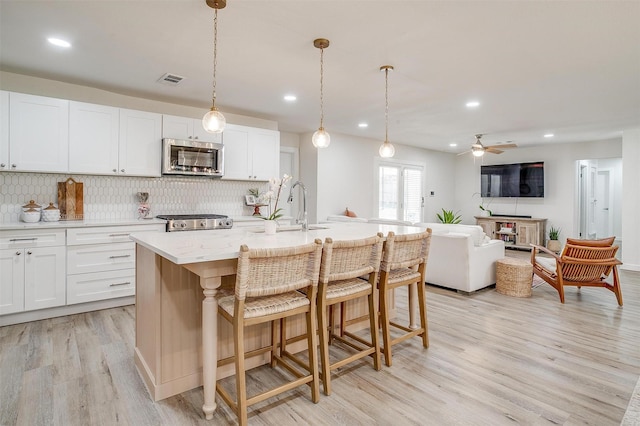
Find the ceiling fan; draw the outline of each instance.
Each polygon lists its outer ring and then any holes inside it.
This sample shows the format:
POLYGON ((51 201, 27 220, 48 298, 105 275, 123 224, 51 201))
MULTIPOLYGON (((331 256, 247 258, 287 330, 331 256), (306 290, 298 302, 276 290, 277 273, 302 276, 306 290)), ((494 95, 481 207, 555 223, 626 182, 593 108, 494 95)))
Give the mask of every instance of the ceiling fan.
POLYGON ((471 150, 459 154, 457 155, 462 155, 472 151, 473 156, 478 157, 483 156, 485 152, 487 152, 495 154, 499 154, 503 152, 503 149, 511 148, 515 148, 518 146, 512 143, 508 143, 496 145, 484 146, 481 141, 482 134, 476 134, 476 142, 471 146, 471 150))

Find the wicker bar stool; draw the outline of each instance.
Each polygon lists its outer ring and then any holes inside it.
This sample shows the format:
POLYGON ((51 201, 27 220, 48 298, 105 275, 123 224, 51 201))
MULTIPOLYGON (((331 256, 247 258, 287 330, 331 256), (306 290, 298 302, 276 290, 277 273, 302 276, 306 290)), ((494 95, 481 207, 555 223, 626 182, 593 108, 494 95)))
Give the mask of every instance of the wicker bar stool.
POLYGON ((425 270, 431 239, 431 229, 427 228, 426 232, 396 236, 393 232, 389 232, 384 245, 378 287, 379 291, 381 319, 384 347, 385 365, 392 366, 392 346, 413 337, 418 336, 422 338, 423 347, 427 348, 429 344, 425 284, 425 270), (420 327, 412 328, 390 320, 390 304, 388 299, 391 291, 402 286, 407 286, 409 298, 411 299, 411 286, 417 286, 417 292, 419 308, 420 327), (404 333, 394 338, 391 337, 391 326, 404 333))
POLYGON ((319 376, 317 358, 317 343, 315 305, 317 294, 317 287, 322 251, 322 242, 318 239, 313 243, 295 247, 271 249, 250 249, 245 245, 240 246, 234 295, 224 295, 218 298, 220 315, 232 324, 235 349, 235 355, 218 361, 218 366, 235 362, 236 396, 235 400, 220 382, 216 383, 216 391, 238 417, 239 425, 246 425, 248 420, 247 407, 299 386, 309 384, 311 388, 312 400, 316 404, 319 400, 319 376), (296 378, 277 387, 247 398, 245 362, 245 358, 264 354, 269 352, 271 356, 271 366, 275 367, 279 364, 296 378), (276 328, 279 319, 305 313, 306 321, 306 336, 308 352, 308 362, 305 366, 297 361, 298 369, 285 357, 286 347, 281 347, 279 355, 276 328), (245 353, 244 346, 244 329, 249 326, 263 323, 271 323, 271 345, 245 353))
POLYGON ((523 259, 511 258, 504 258, 496 261, 496 291, 501 294, 517 297, 530 297, 532 293, 532 286, 533 268, 531 263, 523 259))
POLYGON ((318 326, 321 355, 321 375, 325 395, 331 395, 331 371, 364 357, 373 356, 373 365, 376 370, 380 370, 380 349, 377 330, 378 318, 375 291, 382 251, 382 234, 368 238, 359 240, 337 241, 327 238, 324 243, 318 288, 317 306, 318 326), (340 304, 344 313, 344 304, 349 301, 367 296, 369 322, 371 339, 368 341, 346 330, 344 318, 341 319, 337 334, 334 326, 329 324, 327 313, 328 308, 340 304), (329 355, 329 346, 334 340, 341 343, 353 353, 345 358, 331 363, 329 355), (368 280, 360 277, 368 276, 368 280))

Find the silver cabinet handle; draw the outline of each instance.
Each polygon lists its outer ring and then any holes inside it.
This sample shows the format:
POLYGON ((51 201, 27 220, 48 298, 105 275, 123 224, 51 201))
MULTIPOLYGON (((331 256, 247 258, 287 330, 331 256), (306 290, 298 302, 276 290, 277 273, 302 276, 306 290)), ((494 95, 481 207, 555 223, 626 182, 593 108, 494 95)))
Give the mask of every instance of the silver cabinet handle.
POLYGON ((34 238, 17 238, 8 240, 11 242, 26 241, 33 241, 37 240, 37 237, 32 237, 34 238))
POLYGON ((27 254, 30 255, 33 253, 31 251, 27 251, 27 254))
POLYGON ((113 168, 115 169, 112 169, 114 173, 117 173, 117 169, 113 168))
POLYGON ((0 166, 1 167, 3 168, 7 165, 5 163, 1 163, 0 166))
POLYGON ((114 283, 110 284, 110 287, 114 287, 119 286, 128 285, 132 283, 130 282, 123 282, 121 283, 114 283))
POLYGON ((120 255, 112 256, 108 257, 111 259, 122 258, 127 258, 131 256, 132 255, 126 254, 128 255, 120 255))
POLYGON ((15 254, 18 256, 20 256, 22 253, 23 252, 17 251, 15 254))
POLYGON ((131 234, 127 233, 117 233, 115 234, 111 234, 108 236, 113 237, 128 236, 131 234))
POLYGON ((16 164, 12 164, 12 168, 16 168, 18 166, 16 164))
POLYGON ((121 172, 124 173, 125 171, 124 167, 122 170, 121 168, 121 172))

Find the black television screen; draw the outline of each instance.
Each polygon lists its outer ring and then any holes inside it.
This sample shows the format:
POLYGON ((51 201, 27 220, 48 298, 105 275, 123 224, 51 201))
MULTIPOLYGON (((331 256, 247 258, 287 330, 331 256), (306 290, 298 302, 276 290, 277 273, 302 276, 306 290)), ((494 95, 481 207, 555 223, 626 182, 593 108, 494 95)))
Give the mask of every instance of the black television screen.
POLYGON ((504 165, 481 165, 481 197, 544 197, 544 162, 533 162, 531 163, 503 164, 504 165))

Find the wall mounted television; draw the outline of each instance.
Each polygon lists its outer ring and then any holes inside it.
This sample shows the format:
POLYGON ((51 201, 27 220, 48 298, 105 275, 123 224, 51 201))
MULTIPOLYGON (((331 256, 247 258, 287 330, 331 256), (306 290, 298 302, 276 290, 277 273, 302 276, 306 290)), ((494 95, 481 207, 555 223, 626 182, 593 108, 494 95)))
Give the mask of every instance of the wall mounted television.
POLYGON ((528 163, 505 164, 499 165, 481 165, 481 197, 544 197, 544 162, 532 162, 528 163))

